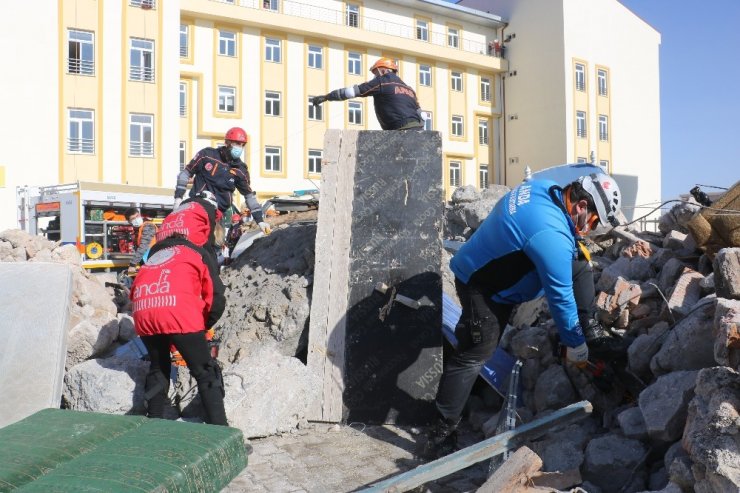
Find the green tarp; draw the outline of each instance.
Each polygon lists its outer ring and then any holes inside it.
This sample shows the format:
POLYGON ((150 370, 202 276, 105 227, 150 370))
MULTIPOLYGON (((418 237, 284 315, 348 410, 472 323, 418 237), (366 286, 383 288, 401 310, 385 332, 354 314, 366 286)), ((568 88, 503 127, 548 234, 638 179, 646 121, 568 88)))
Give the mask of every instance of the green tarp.
POLYGON ((145 418, 140 416, 122 416, 54 409, 46 409, 0 430, 0 492, 130 492, 134 491, 159 492, 218 492, 247 466, 247 453, 241 431, 234 428, 145 418))

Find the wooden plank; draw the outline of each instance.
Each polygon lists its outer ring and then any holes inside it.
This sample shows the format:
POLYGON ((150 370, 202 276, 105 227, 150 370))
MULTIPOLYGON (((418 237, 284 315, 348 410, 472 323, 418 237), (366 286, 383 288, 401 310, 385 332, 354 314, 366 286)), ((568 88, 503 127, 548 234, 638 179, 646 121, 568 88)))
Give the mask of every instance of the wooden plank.
POLYGON ((540 470, 543 464, 541 459, 537 454, 527 447, 521 447, 498 468, 494 473, 477 491, 477 493, 519 493, 522 487, 527 485, 530 477, 540 470))
POLYGON ((505 433, 490 438, 454 453, 383 481, 361 491, 367 493, 396 493, 406 491, 426 483, 449 475, 479 462, 500 454, 509 449, 515 448, 525 441, 533 438, 543 433, 551 427, 569 424, 584 419, 592 412, 592 404, 586 400, 565 407, 549 415, 532 421, 505 433))

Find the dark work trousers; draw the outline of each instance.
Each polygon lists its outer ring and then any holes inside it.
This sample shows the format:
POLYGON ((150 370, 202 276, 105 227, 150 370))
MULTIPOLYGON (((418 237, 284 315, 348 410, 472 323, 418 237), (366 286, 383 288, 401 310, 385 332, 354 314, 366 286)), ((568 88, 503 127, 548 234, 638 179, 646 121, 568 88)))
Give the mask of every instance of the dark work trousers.
POLYGON ((140 337, 148 351, 150 359, 150 368, 145 385, 145 391, 148 407, 148 417, 162 418, 167 400, 171 367, 170 344, 174 345, 180 353, 187 365, 192 377, 196 380, 199 392, 206 416, 206 422, 212 424, 227 425, 224 404, 223 384, 220 369, 213 359, 205 337, 205 330, 196 333, 144 336, 140 337))
MULTIPOLYGON (((446 359, 436 398, 437 409, 441 415, 449 420, 459 419, 477 377, 483 365, 493 353, 515 305, 497 303, 491 300, 491 293, 485 293, 473 286, 469 286, 456 279, 455 286, 462 308, 462 314, 455 330, 458 345, 446 359), (476 332, 480 332, 480 337, 476 338, 476 332)), ((573 266, 573 288, 580 320, 588 320, 593 314, 593 306, 595 293, 592 268, 587 261, 574 261, 573 266)))

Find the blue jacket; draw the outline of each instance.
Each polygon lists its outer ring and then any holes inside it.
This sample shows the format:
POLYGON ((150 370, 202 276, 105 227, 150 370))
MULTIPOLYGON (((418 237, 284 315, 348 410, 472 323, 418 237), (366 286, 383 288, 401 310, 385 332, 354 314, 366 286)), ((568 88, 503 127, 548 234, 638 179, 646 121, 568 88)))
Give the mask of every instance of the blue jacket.
POLYGON ((497 303, 518 304, 545 295, 552 315, 559 330, 562 342, 568 346, 575 347, 585 342, 578 318, 572 283, 572 263, 577 257, 576 234, 572 220, 566 212, 563 202, 562 191, 553 180, 535 180, 519 185, 503 197, 478 229, 451 260, 450 267, 457 278, 464 283, 475 287, 487 294, 497 303))

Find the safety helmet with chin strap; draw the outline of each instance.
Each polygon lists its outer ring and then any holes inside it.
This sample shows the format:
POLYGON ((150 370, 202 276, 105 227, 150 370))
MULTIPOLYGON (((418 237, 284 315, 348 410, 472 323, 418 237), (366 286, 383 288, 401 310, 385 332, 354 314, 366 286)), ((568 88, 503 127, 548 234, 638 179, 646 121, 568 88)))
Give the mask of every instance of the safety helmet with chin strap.
POLYGON ((619 222, 617 215, 621 207, 621 193, 617 182, 609 175, 601 173, 592 173, 580 177, 578 181, 586 192, 591 196, 596 207, 600 223, 604 226, 618 226, 619 222))

